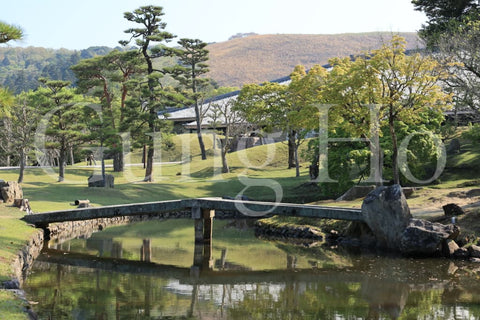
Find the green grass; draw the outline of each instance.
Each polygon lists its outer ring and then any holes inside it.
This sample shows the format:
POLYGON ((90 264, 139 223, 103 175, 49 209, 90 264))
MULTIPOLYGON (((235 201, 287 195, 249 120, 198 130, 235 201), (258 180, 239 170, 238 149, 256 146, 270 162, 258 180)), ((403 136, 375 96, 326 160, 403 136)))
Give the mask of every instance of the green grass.
MULTIPOLYGON (((27 240, 33 236, 38 231, 27 225, 18 219, 24 215, 17 209, 0 205, 0 282, 12 279, 14 272, 12 268, 12 263, 20 250, 27 244, 27 240)), ((14 292, 7 290, 0 289, 0 311, 1 319, 29 319, 24 311, 26 304, 16 296, 14 292)))
POLYGON ((12 292, 4 290, 0 290, 0 311, 1 319, 8 320, 24 320, 22 319, 28 320, 29 318, 27 314, 23 310, 27 307, 25 302, 21 300, 12 292))
MULTIPOLYGON (((72 208, 69 204, 78 199, 89 199, 93 205, 105 205, 166 200, 183 198, 235 196, 242 192, 247 196, 256 200, 275 200, 279 190, 283 193, 282 201, 304 202, 314 200, 309 198, 309 193, 304 189, 298 190, 308 179, 307 164, 301 168, 301 177, 296 178, 294 169, 286 170, 287 156, 287 146, 281 143, 273 145, 255 147, 249 150, 228 154, 231 173, 221 173, 221 159, 219 155, 209 157, 205 160, 200 160, 199 150, 194 139, 190 139, 192 156, 190 161, 182 163, 154 165, 154 183, 143 183, 144 171, 143 166, 127 166, 124 173, 113 173, 111 168, 107 168, 107 173, 115 175, 115 189, 87 188, 87 179, 93 173, 100 173, 100 168, 84 167, 85 163, 67 167, 65 181, 61 183, 57 182, 57 168, 42 169, 36 168, 26 170, 23 186, 24 197, 28 198, 34 211, 39 212, 72 208)), ((7 181, 17 180, 18 170, 1 170, 0 179, 7 181)), ((213 155, 211 148, 208 152, 213 155)), ((185 135, 191 138, 194 135, 185 135)))

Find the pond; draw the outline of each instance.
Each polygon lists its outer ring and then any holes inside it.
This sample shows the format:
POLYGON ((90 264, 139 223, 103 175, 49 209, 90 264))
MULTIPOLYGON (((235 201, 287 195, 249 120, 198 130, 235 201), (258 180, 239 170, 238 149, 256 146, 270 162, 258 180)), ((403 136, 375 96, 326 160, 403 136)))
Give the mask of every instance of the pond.
POLYGON ((194 239, 193 222, 188 220, 167 220, 163 221, 148 221, 124 226, 110 227, 85 239, 75 239, 59 244, 51 243, 36 261, 24 286, 28 299, 34 303, 33 309, 41 319, 311 319, 480 319, 480 265, 444 259, 408 259, 396 257, 382 257, 372 254, 349 254, 339 249, 305 244, 288 244, 284 242, 260 240, 244 222, 231 223, 215 220, 210 258, 199 266, 194 239))

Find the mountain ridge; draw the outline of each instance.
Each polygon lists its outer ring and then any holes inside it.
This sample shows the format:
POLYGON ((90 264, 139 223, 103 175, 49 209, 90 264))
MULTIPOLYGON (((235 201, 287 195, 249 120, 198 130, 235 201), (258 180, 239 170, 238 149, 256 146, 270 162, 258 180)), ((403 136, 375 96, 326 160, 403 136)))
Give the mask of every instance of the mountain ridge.
POLYGON ((269 81, 289 75, 295 66, 300 64, 308 68, 316 64, 326 65, 329 59, 360 54, 366 51, 380 48, 382 44, 389 42, 393 35, 397 34, 404 37, 407 42, 407 49, 414 49, 424 47, 415 32, 406 33, 371 32, 367 33, 323 34, 314 35, 300 34, 287 34, 265 35, 255 34, 239 38, 235 38, 228 41, 209 44, 206 48, 210 50, 209 59, 210 72, 207 76, 213 79, 221 86, 241 86, 246 83, 258 83, 269 81))
MULTIPOLYGON (((388 43, 394 34, 399 34, 407 40, 407 49, 422 47, 416 33, 403 33, 373 32, 371 33, 353 33, 326 35, 288 34, 264 35, 251 33, 240 36, 234 37, 227 41, 208 44, 207 48, 210 52, 208 64, 210 71, 206 76, 216 82, 219 86, 232 87, 240 87, 247 83, 261 83, 267 81, 272 81, 290 75, 296 65, 302 64, 308 69, 315 64, 325 65, 331 58, 361 54, 365 51, 380 48, 383 43, 388 43)), ((8 47, 0 47, 0 86, 8 87, 17 94, 23 90, 35 89, 39 84, 37 80, 40 77, 48 77, 55 80, 61 80, 76 81, 70 67, 82 59, 105 54, 115 49, 103 46, 94 46, 81 50, 53 49, 38 47, 8 47)), ((170 57, 156 62, 157 66, 168 65, 174 62, 170 57)))

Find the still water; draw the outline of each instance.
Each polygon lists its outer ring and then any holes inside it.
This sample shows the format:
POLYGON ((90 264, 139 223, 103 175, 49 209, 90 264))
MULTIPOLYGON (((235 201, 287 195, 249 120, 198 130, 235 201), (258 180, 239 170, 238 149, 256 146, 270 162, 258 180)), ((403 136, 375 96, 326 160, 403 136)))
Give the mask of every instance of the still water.
POLYGON ((214 221, 213 242, 206 257, 200 248, 200 261, 194 242, 193 222, 187 220, 146 221, 126 226, 112 227, 83 239, 76 239, 59 244, 51 244, 36 261, 24 287, 28 299, 34 303, 34 310, 41 319, 310 319, 480 319, 480 265, 442 259, 409 259, 371 255, 347 254, 338 249, 262 240, 254 237, 253 231, 244 225, 232 226, 223 221, 214 221))

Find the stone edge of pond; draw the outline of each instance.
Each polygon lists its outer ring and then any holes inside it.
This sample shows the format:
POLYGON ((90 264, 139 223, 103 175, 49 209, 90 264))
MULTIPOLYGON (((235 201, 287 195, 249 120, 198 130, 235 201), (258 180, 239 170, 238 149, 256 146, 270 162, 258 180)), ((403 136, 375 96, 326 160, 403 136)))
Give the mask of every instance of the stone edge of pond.
POLYGON ((27 300, 25 291, 22 288, 24 281, 25 281, 29 271, 35 260, 39 255, 44 246, 46 233, 51 241, 64 241, 89 234, 103 229, 109 226, 121 225, 149 220, 171 218, 183 218, 192 216, 190 212, 175 212, 167 215, 163 214, 155 215, 129 216, 122 217, 93 219, 84 221, 75 221, 51 224, 46 230, 38 229, 27 241, 26 245, 19 251, 12 262, 13 277, 9 280, 0 283, 0 289, 6 290, 11 292, 25 305, 24 311, 30 319, 38 319, 31 306, 31 303, 27 300))

